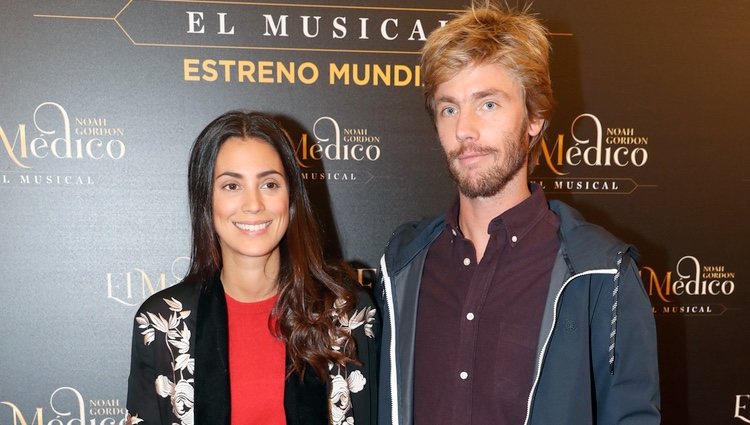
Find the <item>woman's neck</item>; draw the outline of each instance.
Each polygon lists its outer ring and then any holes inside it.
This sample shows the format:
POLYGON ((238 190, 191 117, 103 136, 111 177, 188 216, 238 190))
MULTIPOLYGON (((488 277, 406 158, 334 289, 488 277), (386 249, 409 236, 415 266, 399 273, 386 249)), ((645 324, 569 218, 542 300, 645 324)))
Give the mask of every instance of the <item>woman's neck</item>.
POLYGON ((238 259, 224 259, 220 277, 225 292, 234 299, 241 302, 256 302, 270 298, 278 292, 278 278, 280 267, 280 252, 276 250, 268 256, 261 259, 257 258, 237 260, 238 259))

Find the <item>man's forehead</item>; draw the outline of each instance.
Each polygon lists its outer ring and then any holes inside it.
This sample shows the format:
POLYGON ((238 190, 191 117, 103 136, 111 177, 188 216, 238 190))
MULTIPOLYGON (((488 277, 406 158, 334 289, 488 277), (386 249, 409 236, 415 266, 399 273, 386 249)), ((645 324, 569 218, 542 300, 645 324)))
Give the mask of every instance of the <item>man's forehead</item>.
POLYGON ((436 102, 442 98, 458 96, 464 97, 479 98, 491 95, 497 95, 509 98, 520 96, 522 92, 521 84, 515 75, 502 65, 493 63, 472 64, 459 69, 452 77, 436 85, 435 96, 436 102))

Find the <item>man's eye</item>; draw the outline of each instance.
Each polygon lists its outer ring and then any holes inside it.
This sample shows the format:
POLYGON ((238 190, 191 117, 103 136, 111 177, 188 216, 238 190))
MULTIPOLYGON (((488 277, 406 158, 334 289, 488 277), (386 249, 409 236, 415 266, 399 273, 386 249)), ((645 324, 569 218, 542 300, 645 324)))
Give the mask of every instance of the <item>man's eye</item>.
POLYGON ((484 105, 485 109, 491 110, 497 108, 498 104, 493 101, 487 101, 489 102, 485 102, 484 105))
POLYGON ((448 116, 454 115, 456 112, 456 108, 454 107, 446 107, 442 109, 442 114, 448 116))

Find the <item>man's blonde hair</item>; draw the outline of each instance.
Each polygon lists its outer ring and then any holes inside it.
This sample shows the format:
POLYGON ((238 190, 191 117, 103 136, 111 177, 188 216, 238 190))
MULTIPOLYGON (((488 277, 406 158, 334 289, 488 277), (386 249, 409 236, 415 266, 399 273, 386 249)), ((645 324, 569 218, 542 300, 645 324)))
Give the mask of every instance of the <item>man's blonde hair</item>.
POLYGON ((435 120, 435 108, 434 95, 438 86, 452 78, 467 66, 492 63, 503 66, 520 84, 525 103, 527 118, 542 118, 544 122, 539 133, 530 140, 529 173, 533 170, 542 147, 539 141, 548 126, 554 104, 549 71, 549 58, 550 46, 547 30, 537 18, 528 13, 528 8, 514 10, 509 7, 504 8, 487 1, 480 5, 475 4, 442 27, 435 30, 430 34, 422 50, 421 71, 423 76, 425 103, 431 118, 435 120))

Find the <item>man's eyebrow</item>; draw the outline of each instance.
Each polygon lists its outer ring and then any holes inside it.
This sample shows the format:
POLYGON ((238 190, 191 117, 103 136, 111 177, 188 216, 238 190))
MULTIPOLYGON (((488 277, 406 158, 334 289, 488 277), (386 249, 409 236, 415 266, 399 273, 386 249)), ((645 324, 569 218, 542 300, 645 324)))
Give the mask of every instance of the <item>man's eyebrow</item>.
POLYGON ((510 97, 506 91, 499 89, 489 89, 483 90, 472 94, 472 99, 481 99, 489 97, 497 96, 501 97, 505 100, 509 99, 510 97))
MULTIPOLYGON (((484 98, 496 96, 500 97, 507 101, 510 97, 506 91, 498 89, 488 89, 486 90, 482 90, 471 94, 471 99, 474 100, 484 99, 484 98)), ((457 103, 457 101, 454 97, 447 95, 436 98, 436 103, 457 103)))
POLYGON ((453 97, 449 96, 442 96, 434 100, 437 103, 456 103, 456 101, 453 97))

